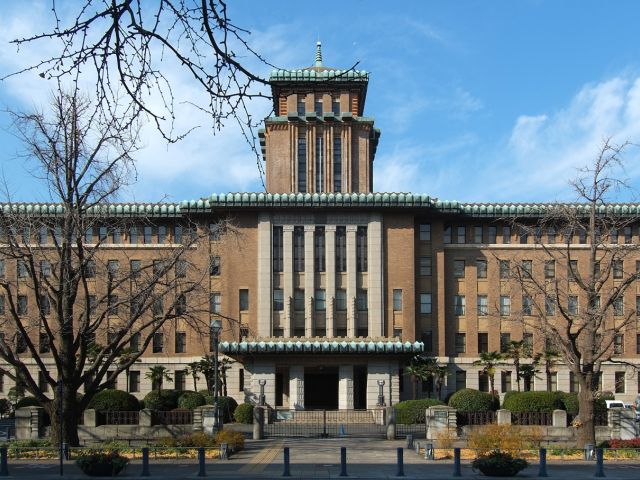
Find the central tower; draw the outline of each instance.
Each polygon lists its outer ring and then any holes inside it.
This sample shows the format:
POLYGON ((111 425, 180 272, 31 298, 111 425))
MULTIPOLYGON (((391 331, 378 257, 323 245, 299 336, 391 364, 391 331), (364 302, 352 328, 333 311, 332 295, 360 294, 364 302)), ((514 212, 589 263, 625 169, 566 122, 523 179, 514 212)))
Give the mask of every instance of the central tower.
POLYGON ((368 193, 372 191, 373 181, 373 162, 380 133, 374 126, 374 119, 363 116, 369 74, 365 71, 351 69, 341 70, 324 66, 322 60, 321 43, 317 42, 315 65, 297 70, 273 70, 270 76, 275 116, 265 119, 265 128, 259 131, 263 157, 266 163, 267 192, 272 193, 368 193))

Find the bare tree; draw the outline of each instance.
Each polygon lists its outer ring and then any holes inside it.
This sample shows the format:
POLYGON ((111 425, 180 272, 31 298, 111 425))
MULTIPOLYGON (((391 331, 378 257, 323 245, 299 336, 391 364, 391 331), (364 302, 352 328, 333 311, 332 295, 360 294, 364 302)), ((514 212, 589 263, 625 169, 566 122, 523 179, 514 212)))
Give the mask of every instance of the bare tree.
MULTIPOLYGON (((617 145, 605 139, 592 165, 581 169, 578 178, 571 183, 578 197, 576 203, 546 205, 541 215, 534 220, 518 219, 513 223, 522 235, 533 236, 544 261, 543 272, 531 272, 530 265, 514 265, 513 270, 528 310, 522 318, 525 330, 539 332, 538 352, 556 351, 579 384, 579 416, 574 425, 578 428, 578 444, 582 446, 595 441, 594 413, 603 363, 621 362, 618 348, 627 330, 635 332, 635 301, 624 302, 625 294, 639 277, 635 262, 639 246, 631 243, 630 228, 634 220, 624 207, 611 204, 611 194, 625 186, 625 182, 616 176, 616 170, 622 167, 621 156, 628 143, 617 145)), ((547 361, 544 369, 550 376, 550 368, 547 361)))
POLYGON ((52 419, 52 439, 62 438, 71 445, 78 445, 78 418, 95 393, 113 383, 121 372, 126 372, 163 330, 182 321, 203 334, 208 331, 208 316, 199 314, 209 306, 200 304, 206 296, 198 293, 207 267, 196 255, 197 230, 182 218, 156 221, 149 208, 114 204, 119 190, 134 177, 132 154, 137 148, 136 127, 127 120, 106 116, 101 108, 76 90, 60 90, 53 95, 50 113, 11 113, 16 134, 24 144, 35 175, 41 180, 49 202, 29 205, 6 202, 0 209, 0 290, 5 314, 0 316, 0 371, 40 402, 52 419), (130 235, 148 228, 167 228, 167 222, 176 229, 171 241, 153 250, 153 259, 138 260, 132 250, 119 247, 126 232, 130 235), (60 408, 65 412, 60 423, 60 408), (84 396, 78 393, 84 384, 84 396))

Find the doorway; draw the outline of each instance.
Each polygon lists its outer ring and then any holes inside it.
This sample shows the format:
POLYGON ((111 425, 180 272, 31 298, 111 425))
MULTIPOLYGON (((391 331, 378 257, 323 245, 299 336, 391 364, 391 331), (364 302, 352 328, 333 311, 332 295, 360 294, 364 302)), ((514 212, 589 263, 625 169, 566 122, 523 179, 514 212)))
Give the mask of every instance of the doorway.
POLYGON ((304 404, 306 410, 321 409, 334 410, 338 410, 338 386, 339 380, 338 367, 317 366, 319 367, 305 367, 304 386, 304 404))

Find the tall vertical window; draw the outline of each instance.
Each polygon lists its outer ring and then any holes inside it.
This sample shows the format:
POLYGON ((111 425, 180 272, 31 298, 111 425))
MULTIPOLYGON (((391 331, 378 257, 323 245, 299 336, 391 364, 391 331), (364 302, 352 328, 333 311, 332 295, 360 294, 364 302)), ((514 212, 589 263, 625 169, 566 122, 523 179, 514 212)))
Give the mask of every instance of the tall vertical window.
POLYGON ((489 244, 493 244, 497 243, 497 227, 493 226, 489 226, 488 229, 488 242, 489 244))
POLYGON ((323 112, 323 100, 322 95, 315 95, 314 102, 314 109, 317 116, 322 116, 323 112))
POLYGON ((367 272, 368 268, 368 264, 367 237, 367 226, 357 226, 356 245, 356 254, 357 272, 367 272))
POLYGON ((153 230, 151 226, 144 226, 143 233, 144 234, 143 239, 143 243, 146 244, 151 244, 152 242, 152 230, 153 230))
POLYGON ((453 273, 454 277, 459 278, 463 278, 465 275, 465 260, 454 260, 453 267, 453 273))
POLYGON ((335 129, 333 135, 333 190, 336 192, 341 192, 342 180, 342 151, 341 132, 339 129, 335 129))
POLYGON ((186 353, 186 332, 176 332, 175 335, 175 353, 186 353))
POLYGON ((221 293, 219 292, 211 292, 210 295, 210 313, 215 314, 220 314, 221 312, 221 293))
POLYGON ((432 312, 432 294, 430 293, 421 293, 420 296, 420 313, 423 314, 431 314, 432 312))
POLYGON ((448 244, 450 244, 452 242, 451 233, 451 226, 444 226, 443 233, 443 243, 448 244))
MULTIPOLYGON (((346 311, 347 309, 346 290, 344 289, 336 289, 335 302, 335 307, 336 311, 346 311)), ((639 337, 640 339, 640 334, 639 337)))
POLYGON ((465 315, 466 307, 466 299, 464 295, 454 295, 453 300, 454 314, 458 316, 465 315))
POLYGON ((325 289, 316 289, 315 292, 315 311, 325 311, 326 309, 326 293, 325 289))
POLYGON ((544 274, 545 278, 554 278, 555 276, 555 261, 553 260, 545 260, 544 267, 544 274))
POLYGON ((283 311, 284 309, 284 293, 282 289, 273 289, 273 310, 276 311, 283 311))
POLYGON ((297 152, 298 174, 298 188, 299 192, 306 193, 307 191, 307 154, 306 135, 306 131, 304 128, 300 128, 298 132, 297 152))
POLYGON ((294 227, 293 238, 294 256, 293 254, 294 264, 294 272, 302 272, 305 270, 304 245, 304 227, 298 226, 294 227))
POLYGON ((394 289, 393 292, 393 310, 396 311, 402 311, 402 289, 394 289))
POLYGON ((555 244, 556 242, 556 231, 554 227, 549 227, 547 231, 547 242, 550 244, 555 244))
POLYGON ((432 257, 428 256, 420 256, 419 259, 419 272, 421 276, 431 276, 432 274, 432 257))
POLYGON ((304 311, 305 309, 305 291, 302 289, 295 289, 294 292, 294 311, 304 311))
MULTIPOLYGON (((466 351, 466 334, 462 332, 458 332, 456 333, 455 334, 455 353, 465 353, 466 351)), ((458 380, 457 377, 456 380, 458 380)))
POLYGON ((359 311, 363 311, 363 312, 368 310, 368 291, 365 289, 358 289, 356 293, 356 302, 357 310, 359 311))
POLYGON ((511 243, 511 230, 509 226, 503 226, 502 235, 502 242, 503 244, 507 244, 511 243))
POLYGON ((166 244, 167 230, 166 226, 158 226, 157 233, 157 240, 158 244, 166 244))
POLYGON ((305 102, 305 96, 298 93, 297 98, 297 111, 298 115, 305 115, 306 111, 305 102))
POLYGON ((511 301, 510 296, 508 296, 502 295, 504 296, 500 296, 500 315, 503 316, 509 316, 510 314, 511 301))
POLYGON ((630 226, 625 226, 624 229, 624 240, 625 244, 628 244, 632 242, 632 227, 630 226))
POLYGON ((332 111, 334 114, 336 116, 340 115, 341 112, 340 97, 337 95, 333 96, 332 97, 332 111))
POLYGON ((477 312, 478 316, 486 316, 488 313, 488 299, 487 295, 478 295, 477 300, 477 312))
POLYGON ((240 289, 239 292, 239 310, 241 311, 245 311, 249 310, 249 290, 247 289, 240 289))
POLYGON ((175 225, 174 227, 173 242, 175 244, 181 244, 182 242, 183 233, 183 229, 182 225, 175 225))
POLYGON ((476 259, 477 278, 487 278, 487 260, 483 258, 484 259, 476 259))
POLYGON ((506 353, 509 347, 509 345, 511 341, 511 334, 509 333, 501 333, 500 336, 500 352, 502 353, 506 353))
POLYGON ((508 279, 510 276, 510 261, 508 260, 500 260, 499 263, 499 267, 500 279, 508 279))
POLYGON ((316 272, 325 272, 325 260, 326 255, 325 248, 325 231, 324 227, 316 227, 314 234, 314 268, 316 272))
POLYGON ((316 135, 315 152, 315 192, 324 192, 324 140, 322 134, 316 135))
POLYGON ((478 333, 478 352, 481 353, 487 353, 489 349, 488 342, 488 333, 484 332, 480 332, 482 333, 478 333))
POLYGON ((135 393, 140 391, 140 371, 130 371, 129 374, 129 383, 128 388, 129 388, 128 392, 135 393))
POLYGON ((479 244, 483 242, 483 229, 482 225, 478 225, 474 227, 474 243, 479 244))
POLYGON ((152 353, 161 353, 163 350, 163 340, 164 340, 162 332, 157 332, 153 334, 152 345, 152 353))
POLYGON ((283 226, 273 226, 273 272, 283 272, 283 226))
POLYGON ((132 244, 137 244, 138 242, 138 230, 137 226, 132 226, 129 231, 129 243, 132 244))
POLYGON ((346 266, 347 262, 346 255, 346 227, 342 226, 338 226, 336 229, 335 240, 336 266, 336 272, 346 272, 346 266))
POLYGON ((457 242, 458 244, 462 244, 466 243, 466 227, 464 226, 458 226, 457 229, 457 242))
POLYGON ((427 223, 425 224, 420 224, 419 227, 419 237, 420 241, 431 241, 431 224, 427 223))
POLYGON ((221 272, 221 264, 220 257, 218 256, 211 256, 210 259, 210 275, 215 276, 219 276, 221 272))

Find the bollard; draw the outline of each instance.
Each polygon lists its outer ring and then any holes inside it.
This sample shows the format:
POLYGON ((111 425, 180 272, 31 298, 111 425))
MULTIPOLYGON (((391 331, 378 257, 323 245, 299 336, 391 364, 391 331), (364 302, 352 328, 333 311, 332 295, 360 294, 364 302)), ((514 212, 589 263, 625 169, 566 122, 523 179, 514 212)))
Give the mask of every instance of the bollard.
POLYGON ((433 444, 431 443, 425 443, 425 447, 424 458, 426 460, 434 460, 435 455, 434 454, 433 444))
POLYGON ((150 476, 149 463, 149 448, 147 447, 143 447, 142 450, 142 471, 141 476, 150 476))
POLYGON ((8 468, 7 447, 1 447, 0 450, 0 476, 8 476, 9 474, 8 468))
POLYGON ((546 452, 547 454, 546 448, 540 448, 539 451, 539 468, 538 477, 547 477, 546 460, 546 452))
POLYGON ((460 477, 461 475, 461 464, 460 455, 461 451, 460 448, 454 448, 454 467, 453 476, 456 477, 460 477))
POLYGON ((594 445, 592 444, 586 444, 584 448, 584 460, 589 461, 594 460, 595 458, 595 452, 594 445))
POLYGON ((420 451, 421 444, 419 443, 421 442, 416 442, 415 445, 415 453, 419 455, 420 451))
POLYGON ((398 446, 397 451, 397 471, 396 476, 400 477, 405 475, 404 474, 403 455, 403 448, 398 446))
POLYGON ((202 477, 206 476, 205 465, 205 450, 203 447, 199 447, 198 450, 198 460, 199 464, 198 477, 202 477))
POLYGON ((343 477, 348 476, 347 473, 347 464, 346 451, 346 447, 341 447, 340 455, 341 467, 340 474, 339 476, 343 477))
POLYGON ((70 448, 68 443, 63 443, 63 457, 65 460, 69 460, 70 458, 70 448))
POLYGON ((596 471, 594 476, 598 478, 600 478, 605 477, 604 471, 603 458, 603 449, 601 448, 597 448, 596 451, 596 471))
POLYGON ((407 437, 407 448, 409 449, 413 448, 414 439, 412 434, 408 434, 407 437))
POLYGON ((284 468, 283 475, 281 476, 287 477, 291 476, 290 471, 290 464, 289 447, 284 447, 284 468))

